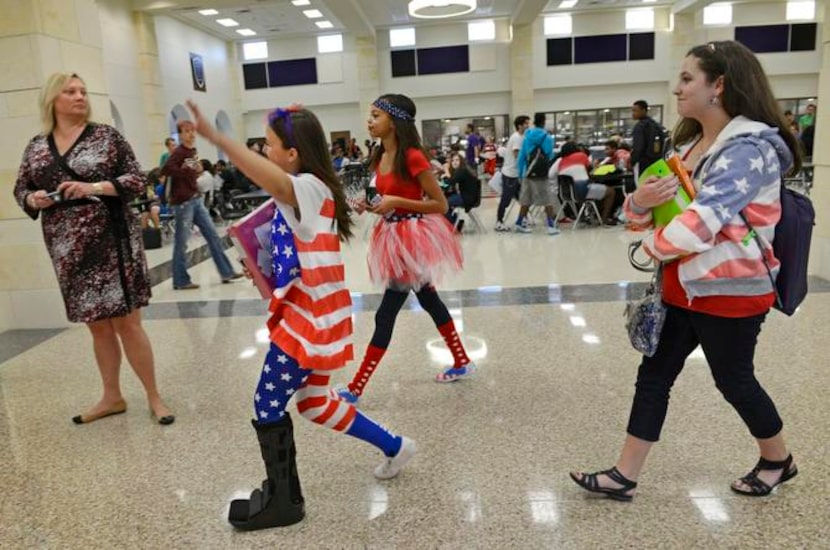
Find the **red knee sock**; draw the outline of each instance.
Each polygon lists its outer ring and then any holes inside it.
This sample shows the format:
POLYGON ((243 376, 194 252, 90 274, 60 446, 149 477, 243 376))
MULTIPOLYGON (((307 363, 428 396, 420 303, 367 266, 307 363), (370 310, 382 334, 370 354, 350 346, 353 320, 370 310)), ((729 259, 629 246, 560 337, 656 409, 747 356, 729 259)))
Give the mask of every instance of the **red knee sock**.
POLYGON ((454 368, 460 368, 470 363, 470 359, 468 357, 452 320, 446 323, 437 327, 453 357, 454 363, 454 368))
POLYGON ((387 349, 376 347, 370 344, 367 348, 363 359, 359 369, 348 386, 349 391, 355 395, 360 396, 372 375, 387 349))

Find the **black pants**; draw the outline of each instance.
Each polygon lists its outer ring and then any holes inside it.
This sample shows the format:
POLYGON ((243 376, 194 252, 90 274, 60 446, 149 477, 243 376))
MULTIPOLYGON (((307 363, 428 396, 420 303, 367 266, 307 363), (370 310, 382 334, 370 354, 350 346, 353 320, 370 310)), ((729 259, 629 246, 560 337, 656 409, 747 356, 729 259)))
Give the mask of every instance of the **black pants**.
POLYGON ((777 435, 782 430, 782 423, 774 404, 755 377, 753 359, 758 336, 766 314, 743 318, 723 318, 669 306, 658 350, 652 358, 644 357, 639 368, 634 399, 627 430, 630 435, 648 441, 658 441, 667 410, 670 391, 689 354, 700 344, 710 367, 716 386, 741 417, 755 438, 765 439, 777 435))

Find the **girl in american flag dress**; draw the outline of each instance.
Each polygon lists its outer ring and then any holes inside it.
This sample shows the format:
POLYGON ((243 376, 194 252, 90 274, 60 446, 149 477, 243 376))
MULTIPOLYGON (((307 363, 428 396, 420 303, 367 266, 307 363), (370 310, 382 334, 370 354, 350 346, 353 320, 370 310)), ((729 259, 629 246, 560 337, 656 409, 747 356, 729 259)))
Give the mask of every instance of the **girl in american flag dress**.
POLYGON ((297 474, 292 422, 285 405, 295 395, 298 411, 309 420, 368 442, 382 451, 387 459, 373 471, 378 479, 388 479, 396 476, 416 450, 413 440, 392 433, 344 401, 331 398, 328 386, 331 371, 340 368, 353 357, 350 295, 345 285, 340 243, 353 234, 343 189, 332 168, 321 125, 313 113, 298 106, 275 110, 268 116, 266 158, 248 150, 245 146, 222 134, 203 117, 192 101, 189 105, 194 114, 197 132, 225 151, 232 162, 275 199, 277 208, 272 225, 272 254, 275 278, 268 323, 271 342, 254 398, 255 427, 269 478, 248 499, 234 500, 230 505, 229 520, 238 529, 252 530, 298 523, 304 516, 304 502, 297 474))

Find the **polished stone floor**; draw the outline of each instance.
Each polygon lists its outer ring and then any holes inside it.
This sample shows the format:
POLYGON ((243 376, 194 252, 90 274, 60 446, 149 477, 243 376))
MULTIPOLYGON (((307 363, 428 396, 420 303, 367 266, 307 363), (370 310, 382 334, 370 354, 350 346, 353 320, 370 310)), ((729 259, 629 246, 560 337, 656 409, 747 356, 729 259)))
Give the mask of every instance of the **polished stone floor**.
MULTIPOLYGON (((625 244, 639 235, 619 228, 582 228, 560 235, 464 234, 466 270, 440 288, 479 370, 476 378, 444 386, 431 381, 449 356, 428 316, 412 303, 401 312, 389 352, 365 393, 360 408, 388 427, 417 441, 420 452, 397 479, 380 483, 371 475, 382 456, 366 444, 294 417, 300 469, 308 517, 295 527, 249 533, 235 532, 225 521, 228 500, 251 490, 265 476, 251 424, 252 394, 267 344, 263 330, 265 307, 247 282, 222 285, 210 259, 190 269, 198 291, 173 291, 169 280, 157 285, 144 323, 154 347, 161 390, 178 418, 169 428, 152 423, 139 383, 124 364, 122 381, 129 408, 126 414, 75 427, 69 419, 98 398, 99 382, 85 327, 56 331, 13 331, 0 336, 0 537, 0 548, 719 548, 825 548, 830 534, 830 463, 828 452, 830 375, 826 329, 830 322, 830 291, 822 281, 793 318, 771 312, 764 326, 757 353, 757 374, 779 408, 801 474, 765 500, 732 495, 728 482, 753 467, 758 451, 739 418, 717 392, 701 353, 693 354, 676 386, 662 440, 655 448, 640 479, 639 493, 631 504, 590 497, 568 479, 569 469, 601 469, 612 465, 623 437, 639 357, 625 340, 622 312, 625 297, 649 277, 628 267, 625 244)), ((361 352, 370 338, 378 292, 367 280, 362 225, 346 253, 348 282, 355 295, 355 348, 361 352)), ((169 260, 169 246, 148 255, 153 266, 169 260)), ((494 202, 486 200, 480 216, 492 228, 494 202)), ((345 382, 357 365, 352 363, 333 377, 345 382)))

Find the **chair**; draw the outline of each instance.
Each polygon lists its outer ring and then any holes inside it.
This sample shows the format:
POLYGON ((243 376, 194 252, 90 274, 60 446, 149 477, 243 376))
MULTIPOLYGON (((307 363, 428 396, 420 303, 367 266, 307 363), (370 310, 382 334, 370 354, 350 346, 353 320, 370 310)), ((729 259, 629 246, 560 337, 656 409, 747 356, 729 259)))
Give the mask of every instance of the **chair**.
POLYGON ((574 180, 571 176, 563 175, 558 175, 557 180, 559 188, 559 194, 562 205, 557 213, 556 218, 557 223, 564 213, 565 208, 568 206, 576 213, 576 218, 572 224, 571 231, 576 228, 583 216, 589 217, 593 215, 601 226, 603 222, 595 201, 584 199, 578 199, 575 190, 574 180))
MULTIPOLYGON (((477 195, 472 203, 463 207, 463 208, 467 218, 469 218, 476 231, 482 233, 487 233, 487 229, 478 216, 475 211, 476 208, 480 207, 482 198, 481 184, 477 188, 477 195)), ((462 218, 459 217, 455 224, 457 228, 459 222, 462 218)))

